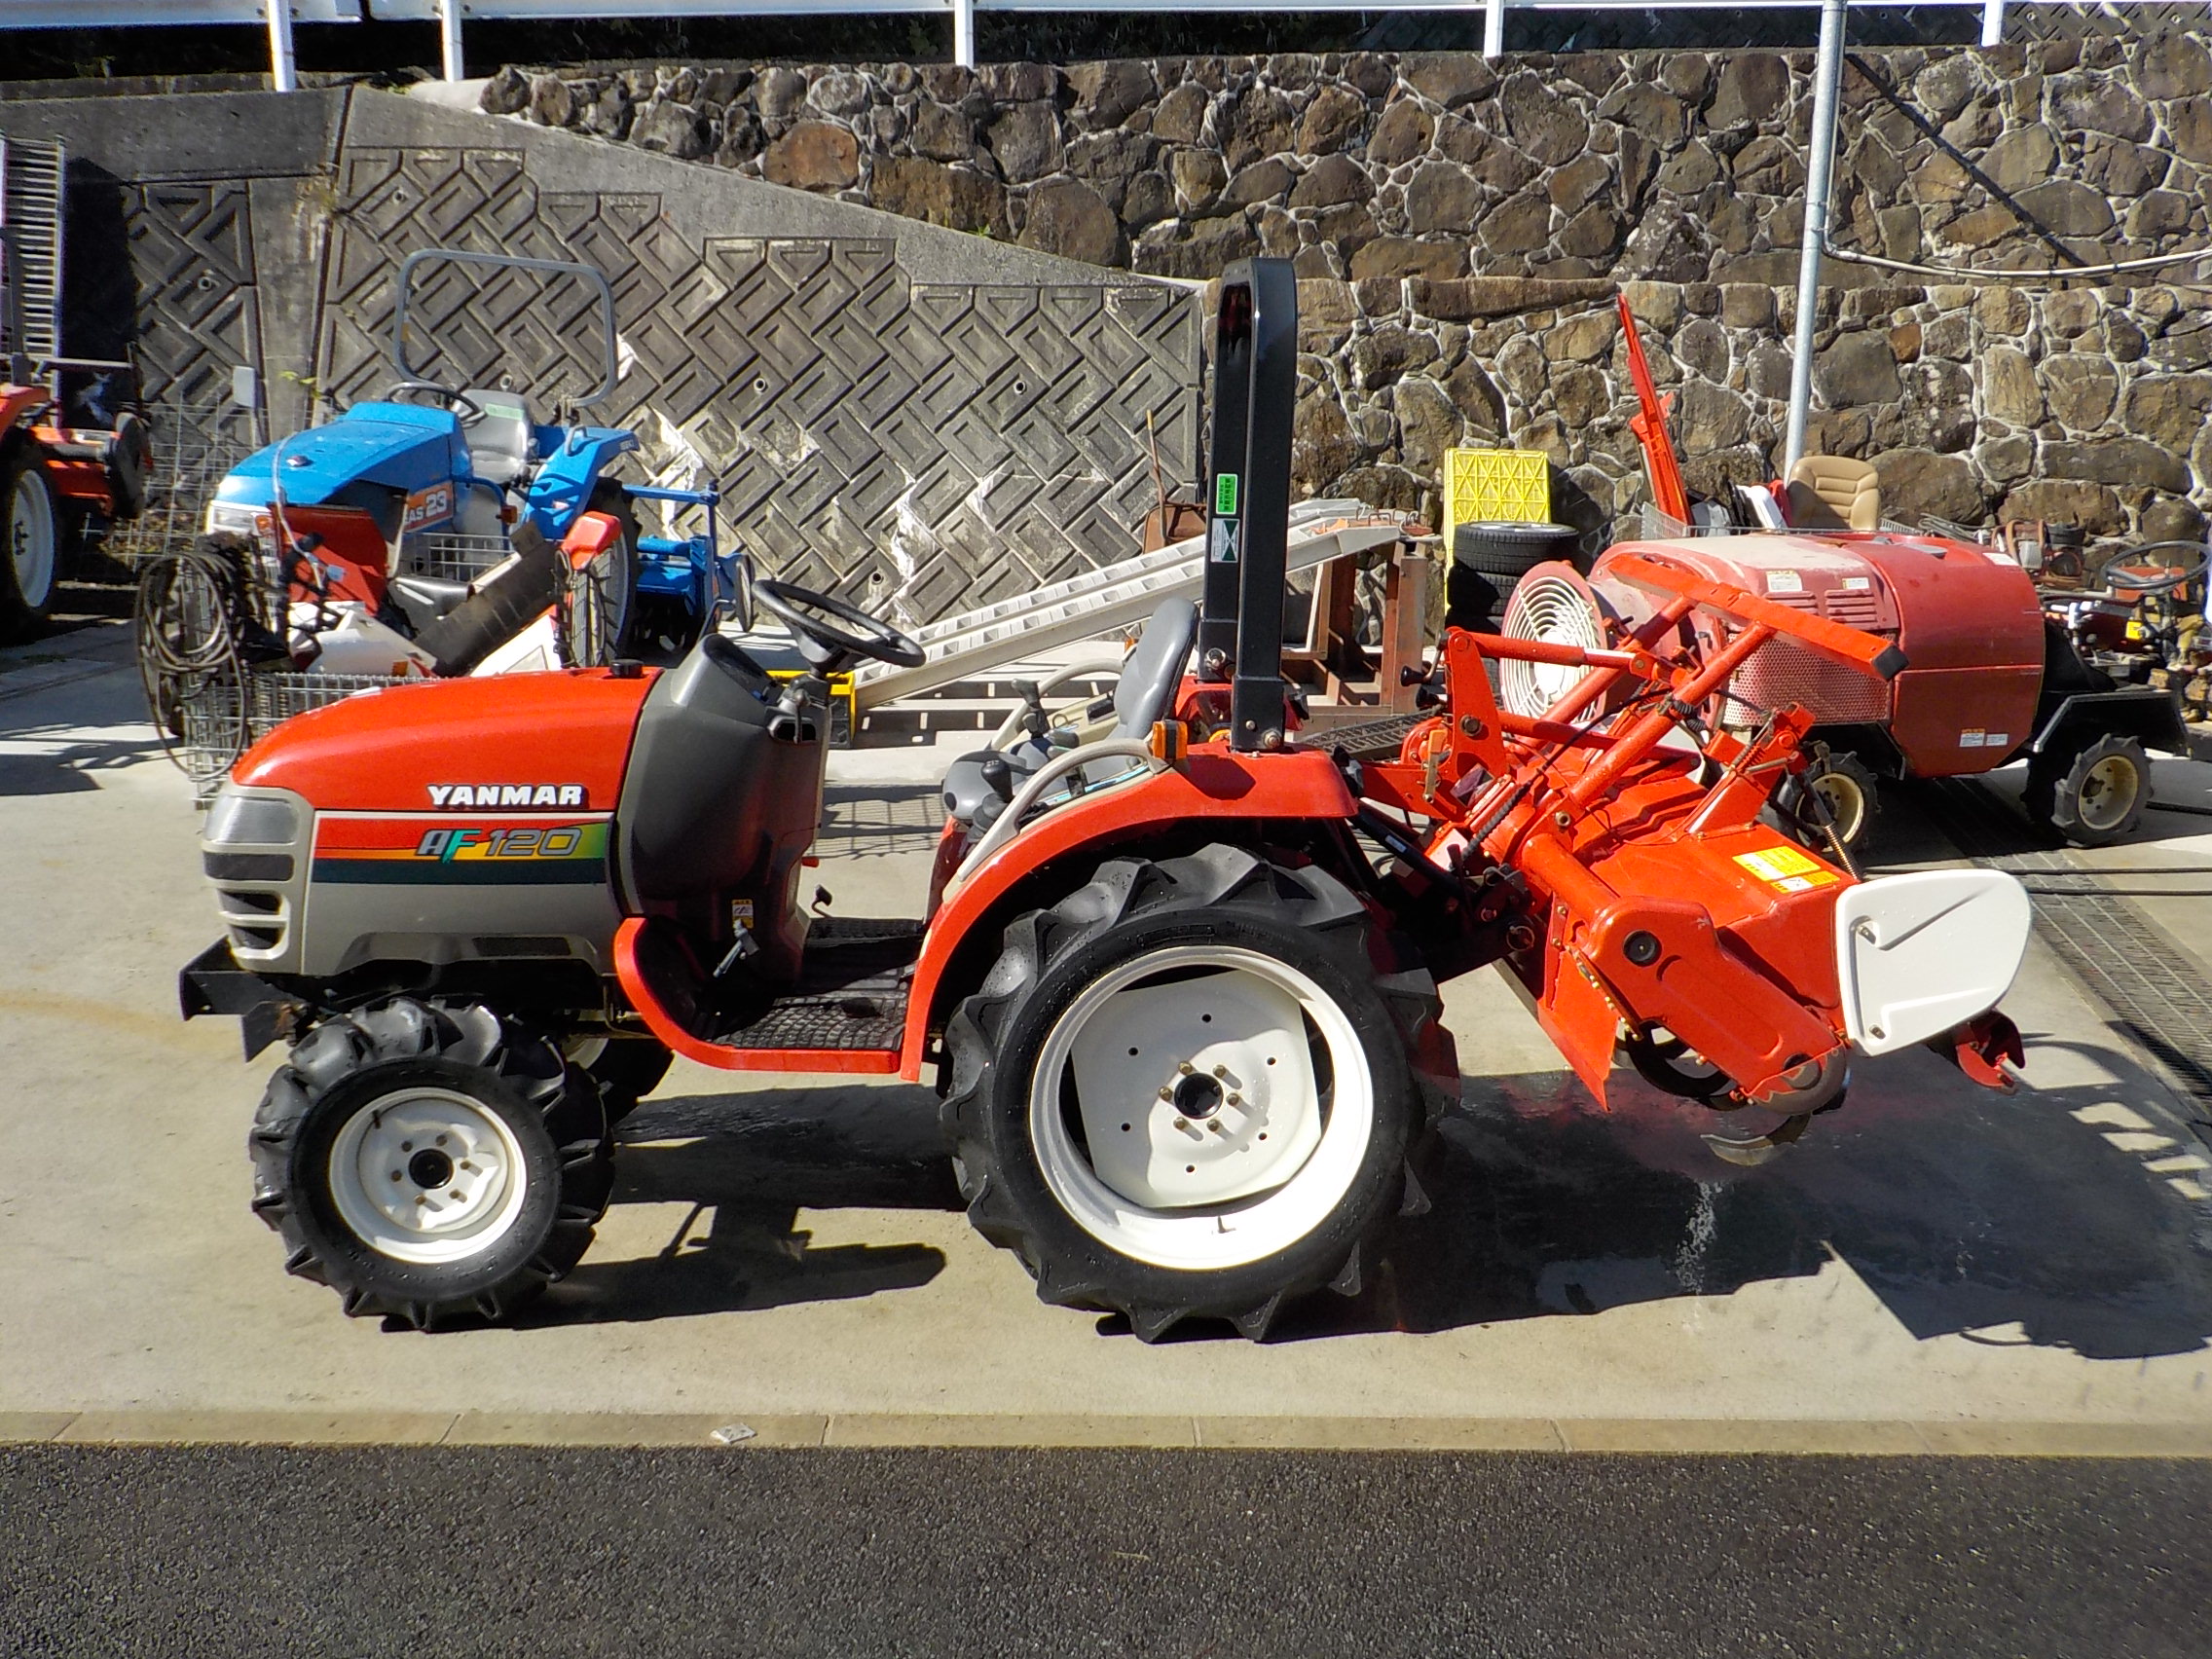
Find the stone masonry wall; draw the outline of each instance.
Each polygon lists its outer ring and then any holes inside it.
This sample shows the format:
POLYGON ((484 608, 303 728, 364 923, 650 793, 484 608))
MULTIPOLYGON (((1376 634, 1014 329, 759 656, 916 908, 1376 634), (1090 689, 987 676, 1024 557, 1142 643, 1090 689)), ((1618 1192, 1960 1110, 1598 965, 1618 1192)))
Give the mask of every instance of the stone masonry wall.
MULTIPOLYGON (((1810 103, 1810 53, 1527 55, 1491 63, 1465 54, 1291 55, 1053 65, 645 68, 533 74, 506 68, 486 87, 484 107, 1099 264, 1198 279, 1256 252, 1293 257, 1306 283, 1300 483, 1414 505, 1447 442, 1502 442, 1551 451, 1569 482, 1563 510, 1597 523, 1643 498, 1610 295, 1629 286, 1694 487, 1765 476, 1782 433, 1810 103)), ((1831 262, 1825 272, 1812 448, 1877 460, 1894 511, 1980 522, 1997 515, 2072 518, 2098 535, 2194 535, 2212 501, 2212 331, 2201 289, 1909 285, 1874 270, 1831 262)), ((1979 51, 1897 49, 1854 55, 1845 71, 1835 219, 1837 242, 1897 258, 1987 269, 2109 260, 2203 247, 2212 237, 2212 54, 2196 33, 2129 42, 2094 37, 1979 51)))
MULTIPOLYGON (((1886 510, 1902 519, 2047 518, 2081 524, 2095 536, 2193 537, 2203 532, 2212 461, 2212 314, 2170 288, 2031 291, 1936 287, 1860 288, 1823 294, 1815 387, 1853 407, 1813 414, 1809 448, 1873 459, 1881 473, 1886 510)), ((1600 279, 1302 280, 1301 376, 1293 467, 1300 490, 1350 494, 1408 510, 1430 506, 1448 446, 1509 442, 1549 453, 1555 464, 1555 516, 1585 528, 1595 550, 1606 534, 1629 534, 1647 495, 1612 283, 1600 279)), ((1625 283, 1660 388, 1675 398, 1673 425, 1688 484, 1700 494, 1764 478, 1785 419, 1795 291, 1759 284, 1625 283)))

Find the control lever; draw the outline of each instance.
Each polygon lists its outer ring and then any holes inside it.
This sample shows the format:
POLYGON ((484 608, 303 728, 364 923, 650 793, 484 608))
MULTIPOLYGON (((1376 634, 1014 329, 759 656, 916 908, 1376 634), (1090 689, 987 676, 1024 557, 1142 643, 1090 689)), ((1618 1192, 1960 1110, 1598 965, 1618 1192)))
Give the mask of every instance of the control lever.
POLYGON ((729 950, 714 970, 713 978, 719 982, 725 978, 732 971, 755 955, 758 954, 761 948, 749 928, 740 926, 737 930, 735 939, 729 950))
POLYGON ((1012 767, 1003 755, 993 751, 979 762, 979 771, 984 782, 1002 801, 1011 802, 1014 792, 1012 767))
POLYGON ((1025 680, 1014 682, 1014 689, 1023 702, 1021 726, 1031 738, 1043 740, 1049 731, 1049 720, 1043 705, 1040 685, 1036 681, 1025 680))

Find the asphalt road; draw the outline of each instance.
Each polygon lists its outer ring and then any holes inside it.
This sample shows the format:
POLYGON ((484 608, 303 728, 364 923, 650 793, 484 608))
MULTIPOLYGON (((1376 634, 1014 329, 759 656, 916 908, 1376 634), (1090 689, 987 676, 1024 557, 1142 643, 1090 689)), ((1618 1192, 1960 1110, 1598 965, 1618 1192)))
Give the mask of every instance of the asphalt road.
POLYGON ((2196 1655, 2205 1652, 2212 1463, 1092 1452, 614 1452, 38 1448, 0 1451, 0 1653, 17 1656, 571 1654, 1354 1655, 2196 1655))

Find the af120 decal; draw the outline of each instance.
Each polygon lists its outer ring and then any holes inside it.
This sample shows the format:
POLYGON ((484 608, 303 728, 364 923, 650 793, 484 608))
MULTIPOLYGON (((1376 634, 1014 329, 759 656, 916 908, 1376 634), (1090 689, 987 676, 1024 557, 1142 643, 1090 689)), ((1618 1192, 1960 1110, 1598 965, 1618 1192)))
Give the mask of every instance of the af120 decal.
POLYGON ((608 826, 604 818, 566 823, 493 821, 466 823, 415 817, 367 819, 322 818, 317 824, 313 874, 317 881, 386 884, 579 884, 605 882, 608 826))
POLYGON ((444 809, 496 807, 504 808, 549 807, 557 809, 582 807, 586 804, 585 787, 575 784, 552 784, 459 785, 449 784, 427 786, 431 805, 444 809))

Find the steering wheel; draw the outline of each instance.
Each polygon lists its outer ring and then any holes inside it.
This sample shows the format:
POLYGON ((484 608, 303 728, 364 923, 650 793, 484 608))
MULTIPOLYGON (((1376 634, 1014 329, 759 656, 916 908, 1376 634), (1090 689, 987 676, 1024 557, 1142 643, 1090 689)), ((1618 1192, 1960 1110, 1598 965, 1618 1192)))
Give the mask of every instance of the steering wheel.
POLYGON ((436 383, 423 380, 407 380, 395 384, 388 388, 387 396, 395 397, 404 392, 427 392, 437 396, 459 412, 462 424, 473 424, 485 419, 486 411, 464 391, 436 383))
POLYGON ((2106 587, 2121 586, 2145 595, 2169 593, 2200 575, 2206 571, 2208 550, 2204 543, 2183 540, 2167 540, 2122 549, 2104 560, 2099 567, 2097 580, 2106 587), (2116 575, 2110 568, 2124 561, 2170 549, 2179 549, 2194 554, 2194 560, 2178 567, 2167 568, 2164 573, 2153 576, 2116 575))
POLYGON ((753 586, 754 597, 789 627, 800 645, 801 652, 818 669, 841 655, 869 657, 902 668, 918 668, 928 659, 924 647, 903 633, 849 604, 826 594, 777 580, 756 579, 753 586), (855 635, 821 619, 823 614, 865 631, 855 635))

